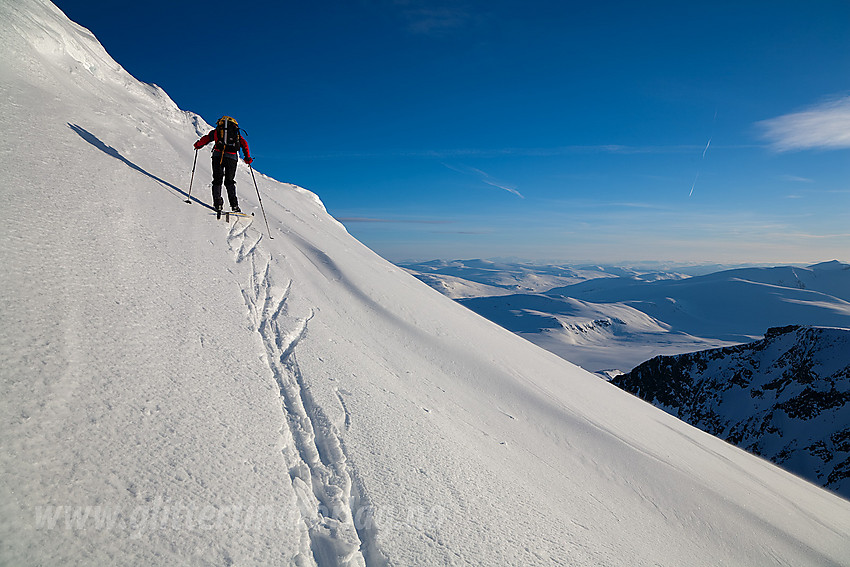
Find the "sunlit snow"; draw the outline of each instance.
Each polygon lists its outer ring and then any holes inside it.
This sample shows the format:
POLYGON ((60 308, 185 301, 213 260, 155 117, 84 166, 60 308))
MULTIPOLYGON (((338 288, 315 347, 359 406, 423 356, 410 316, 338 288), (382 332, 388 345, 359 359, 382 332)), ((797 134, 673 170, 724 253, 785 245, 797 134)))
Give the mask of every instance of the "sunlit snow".
POLYGON ((209 154, 200 152, 190 205, 185 203, 196 139, 210 127, 198 116, 178 109, 161 89, 137 82, 113 61, 88 31, 70 22, 47 0, 18 0, 0 4, 0 187, 6 209, 0 228, 3 301, 0 349, 2 392, 0 399, 0 563, 8 565, 624 565, 840 565, 850 557, 850 503, 691 427, 472 313, 380 258, 345 232, 310 191, 256 175, 273 239, 267 237, 249 170, 241 164, 237 177, 241 205, 254 219, 217 220, 209 207, 209 154))

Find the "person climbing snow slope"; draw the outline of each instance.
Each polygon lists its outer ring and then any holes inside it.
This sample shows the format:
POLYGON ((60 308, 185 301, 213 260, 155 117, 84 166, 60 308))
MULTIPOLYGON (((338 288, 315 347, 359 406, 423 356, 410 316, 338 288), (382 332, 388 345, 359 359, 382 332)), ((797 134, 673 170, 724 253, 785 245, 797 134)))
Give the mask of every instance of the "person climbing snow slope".
POLYGON ((251 164, 253 160, 250 155, 250 151, 245 138, 241 136, 240 129, 236 120, 228 116, 224 116, 218 120, 215 129, 195 142, 194 147, 197 151, 209 143, 214 142, 212 154, 212 193, 214 209, 221 212, 223 205, 223 200, 221 192, 223 183, 227 190, 228 200, 233 212, 241 212, 237 200, 235 176, 238 160, 238 152, 241 148, 246 164, 251 164))

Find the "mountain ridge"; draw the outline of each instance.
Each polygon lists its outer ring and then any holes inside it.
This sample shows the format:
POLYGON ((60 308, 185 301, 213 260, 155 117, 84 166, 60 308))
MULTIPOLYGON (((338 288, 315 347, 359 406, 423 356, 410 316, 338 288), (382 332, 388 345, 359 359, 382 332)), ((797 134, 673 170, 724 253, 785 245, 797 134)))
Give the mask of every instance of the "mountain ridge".
POLYGON ((612 380, 615 385, 710 433, 786 467, 793 472, 834 490, 846 498, 850 496, 850 420, 845 409, 850 401, 850 329, 844 329, 792 325, 768 329, 763 340, 747 344, 674 356, 659 356, 612 380))

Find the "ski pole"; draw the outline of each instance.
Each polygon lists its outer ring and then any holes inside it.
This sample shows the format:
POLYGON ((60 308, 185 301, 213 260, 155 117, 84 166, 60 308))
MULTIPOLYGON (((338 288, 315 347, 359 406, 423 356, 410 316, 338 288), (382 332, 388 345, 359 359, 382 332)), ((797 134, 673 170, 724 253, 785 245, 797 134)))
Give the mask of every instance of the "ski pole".
POLYGON ((251 164, 249 162, 249 168, 251 172, 252 178, 254 182, 258 197, 259 202, 264 219, 270 239, 273 239, 273 236, 271 234, 266 215, 263 206, 261 197, 251 164))
POLYGON ((198 154, 198 150, 196 148, 195 155, 190 182, 189 193, 188 192, 186 203, 191 204, 191 193, 194 175, 197 159, 198 154))

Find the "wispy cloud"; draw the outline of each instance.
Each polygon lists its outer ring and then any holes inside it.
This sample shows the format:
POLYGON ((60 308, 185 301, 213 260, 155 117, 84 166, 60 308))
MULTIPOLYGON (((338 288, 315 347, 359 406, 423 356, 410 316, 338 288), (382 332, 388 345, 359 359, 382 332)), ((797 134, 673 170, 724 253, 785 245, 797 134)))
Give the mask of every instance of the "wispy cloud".
POLYGON ((467 230, 445 231, 432 231, 432 233, 437 234, 443 234, 466 235, 487 235, 495 232, 492 230, 485 230, 467 230))
MULTIPOLYGON (((605 154, 620 155, 652 154, 656 155, 685 154, 706 150, 706 146, 696 145, 631 146, 614 144, 605 144, 601 145, 577 145, 546 147, 528 147, 429 149, 406 149, 402 148, 366 151, 339 151, 320 153, 308 153, 288 152, 285 157, 307 160, 362 159, 392 159, 396 158, 435 159, 487 158, 502 157, 553 157, 571 155, 605 154)), ((763 147, 759 145, 731 145, 721 147, 725 149, 745 149, 763 147)))
POLYGON ((386 223, 409 224, 451 224, 453 221, 423 219, 410 219, 363 217, 335 217, 337 221, 344 223, 386 223))
POLYGON ((469 19, 469 14, 462 10, 456 10, 449 8, 422 8, 409 11, 407 15, 409 20, 408 27, 410 31, 419 34, 430 35, 443 33, 465 27, 469 19))
POLYGON ((780 236, 810 239, 843 239, 850 238, 850 233, 841 233, 823 234, 801 233, 795 233, 787 234, 787 233, 780 236))
POLYGON ((516 186, 498 181, 482 170, 473 167, 465 166, 454 166, 444 163, 443 164, 444 166, 454 171, 465 174, 470 174, 478 176, 481 182, 491 186, 511 193, 521 198, 526 198, 517 190, 516 186))
POLYGON ((605 203, 601 206, 610 207, 614 207, 633 208, 640 209, 663 210, 669 210, 669 208, 656 203, 627 202, 614 202, 610 203, 605 203))
POLYGON ((524 199, 524 196, 519 192, 515 186, 496 181, 484 171, 475 168, 471 168, 481 176, 481 181, 491 186, 498 188, 516 195, 524 199))
POLYGON ((823 102, 801 111, 777 117, 757 123, 763 131, 763 135, 771 144, 773 148, 779 151, 790 151, 812 149, 839 149, 850 148, 850 95, 823 102))
POLYGON ((406 30, 416 35, 439 36, 465 29, 475 24, 480 17, 480 11, 475 10, 465 2, 454 0, 440 3, 432 0, 391 0, 390 5, 404 18, 406 30))
POLYGON ((779 175, 780 179, 787 181, 799 183, 814 183, 813 179, 798 176, 790 175, 779 175))

